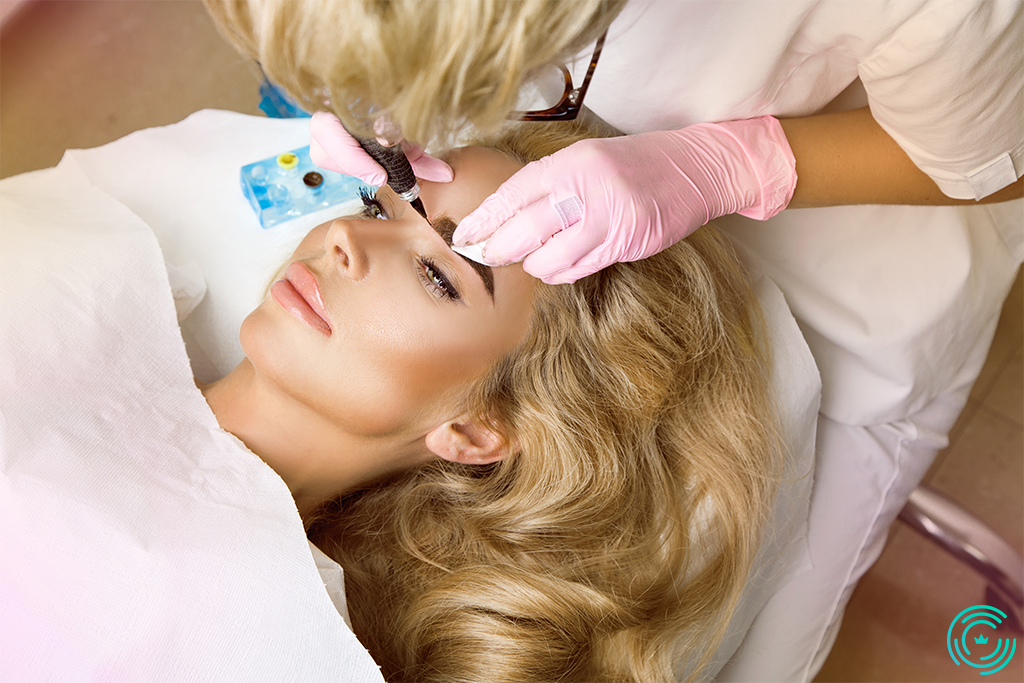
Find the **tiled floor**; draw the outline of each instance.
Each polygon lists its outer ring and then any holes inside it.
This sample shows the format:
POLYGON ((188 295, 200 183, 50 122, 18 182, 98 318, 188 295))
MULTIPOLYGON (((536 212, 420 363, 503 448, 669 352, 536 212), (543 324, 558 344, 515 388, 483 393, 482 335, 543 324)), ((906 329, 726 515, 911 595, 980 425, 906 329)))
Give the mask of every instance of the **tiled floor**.
MULTIPOLYGON (((89 0, 67 1, 43 0, 32 3, 4 27, 0 39, 0 178, 56 164, 65 148, 98 146, 141 128, 174 123, 200 108, 220 108, 258 114, 255 72, 220 40, 197 0, 89 0)), ((912 531, 897 522, 881 559, 861 582, 851 602, 836 646, 817 681, 977 681, 978 673, 955 666, 945 651, 945 635, 950 619, 963 608, 984 601, 982 580, 912 531)), ((987 521, 1020 552, 1024 549, 1024 290, 1019 276, 1006 306, 989 359, 947 448, 926 476, 929 482, 987 521)), ((1008 667, 988 680, 1024 682, 1024 652, 1020 652, 1008 667)))

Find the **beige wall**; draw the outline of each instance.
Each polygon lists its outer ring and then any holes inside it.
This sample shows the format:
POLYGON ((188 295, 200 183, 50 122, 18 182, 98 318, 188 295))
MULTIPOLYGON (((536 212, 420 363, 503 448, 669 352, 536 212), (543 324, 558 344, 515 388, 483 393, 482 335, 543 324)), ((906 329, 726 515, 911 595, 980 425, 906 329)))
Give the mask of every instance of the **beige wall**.
POLYGON ((0 178, 57 164, 65 149, 97 147, 136 130, 173 123, 202 108, 219 108, 258 114, 258 78, 253 68, 220 39, 199 0, 35 0, 24 6, 5 23, 0 34, 0 178))
POLYGON ((0 28, 14 17, 30 0, 0 0, 0 28))

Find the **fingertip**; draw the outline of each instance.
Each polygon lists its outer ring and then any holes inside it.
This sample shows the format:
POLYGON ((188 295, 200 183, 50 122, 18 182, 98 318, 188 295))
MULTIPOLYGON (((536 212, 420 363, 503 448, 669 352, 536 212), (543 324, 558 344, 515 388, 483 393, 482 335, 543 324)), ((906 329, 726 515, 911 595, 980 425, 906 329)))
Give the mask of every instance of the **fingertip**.
POLYGON ((383 146, 390 147, 401 143, 404 139, 402 135, 400 127, 391 120, 390 116, 386 115, 377 117, 373 124, 374 133, 378 142, 383 146))
POLYGON ((460 246, 467 246, 477 243, 490 236, 482 234, 483 221, 472 213, 461 220, 452 237, 453 244, 460 246))
POLYGON ((578 280, 591 274, 587 272, 582 272, 575 268, 569 268, 547 273, 540 276, 534 276, 542 280, 545 284, 552 285, 556 285, 571 284, 578 280))
POLYGON ((309 122, 309 130, 312 137, 321 137, 334 139, 339 136, 343 137, 349 135, 340 121, 334 114, 326 111, 318 111, 311 116, 309 122))
POLYGON ((525 272, 547 284, 558 284, 553 279, 558 277, 558 269, 550 267, 550 264, 545 261, 537 251, 527 256, 523 261, 522 265, 525 272))
POLYGON ((523 264, 525 270, 547 284, 570 284, 595 272, 601 267, 590 260, 586 254, 578 255, 565 248, 567 243, 575 244, 576 240, 566 240, 564 231, 555 236, 527 257, 523 264))
POLYGON ((336 172, 341 172, 340 167, 322 147, 314 137, 310 142, 310 149, 309 154, 311 162, 317 166, 326 170, 336 172))
POLYGON ((572 284, 578 280, 593 273, 579 271, 575 269, 570 269, 549 278, 550 282, 547 284, 557 285, 572 284))
POLYGON ((471 239, 469 239, 471 232, 463 229, 464 220, 463 223, 458 226, 452 236, 452 245, 462 247, 468 246, 473 243, 471 239))
POLYGON ((329 159, 322 147, 315 138, 310 140, 310 158, 312 162, 324 168, 323 163, 329 159))
POLYGON ((559 280, 562 272, 551 269, 528 257, 523 262, 523 268, 525 272, 534 277, 549 285, 562 284, 559 280))
POLYGON ((442 183, 450 183, 454 178, 454 173, 450 166, 442 160, 424 154, 417 159, 411 162, 415 173, 417 177, 431 182, 442 183))
POLYGON ((338 118, 329 112, 323 111, 317 111, 312 114, 310 118, 309 125, 311 128, 318 127, 328 124, 332 119, 336 121, 338 118))
MULTIPOLYGON (((477 261, 491 267, 502 267, 514 264, 523 260, 523 256, 517 256, 513 253, 511 254, 503 253, 492 248, 488 243, 484 250, 481 251, 481 256, 477 261)), ((486 239, 481 244, 487 243, 486 239)))
POLYGON ((454 172, 447 164, 438 160, 434 161, 438 161, 438 165, 436 174, 432 172, 432 178, 433 182, 448 183, 452 182, 454 179, 454 172))

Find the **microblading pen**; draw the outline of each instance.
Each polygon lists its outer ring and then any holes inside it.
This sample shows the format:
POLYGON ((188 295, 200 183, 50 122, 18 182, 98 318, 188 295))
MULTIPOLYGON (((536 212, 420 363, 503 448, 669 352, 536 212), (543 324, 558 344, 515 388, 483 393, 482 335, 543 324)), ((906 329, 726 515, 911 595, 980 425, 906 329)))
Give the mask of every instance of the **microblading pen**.
POLYGON ((420 189, 410 163, 399 143, 391 147, 382 146, 374 137, 355 137, 362 148, 379 164, 384 168, 388 177, 387 183, 396 193, 401 200, 408 202, 423 218, 427 219, 425 209, 419 197, 420 189))

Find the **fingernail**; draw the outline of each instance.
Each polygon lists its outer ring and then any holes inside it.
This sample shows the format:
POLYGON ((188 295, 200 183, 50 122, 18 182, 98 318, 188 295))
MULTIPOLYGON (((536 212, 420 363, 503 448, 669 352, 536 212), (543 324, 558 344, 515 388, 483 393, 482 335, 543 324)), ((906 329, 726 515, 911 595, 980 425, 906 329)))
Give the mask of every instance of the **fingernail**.
POLYGON ((475 242, 473 231, 471 228, 467 230, 465 219, 458 226, 452 237, 452 241, 453 245, 463 246, 467 246, 475 242))
POLYGON ((484 265, 491 266, 492 264, 485 261, 483 256, 484 248, 489 240, 484 240, 478 243, 461 246, 453 246, 452 250, 456 253, 476 262, 484 265))

